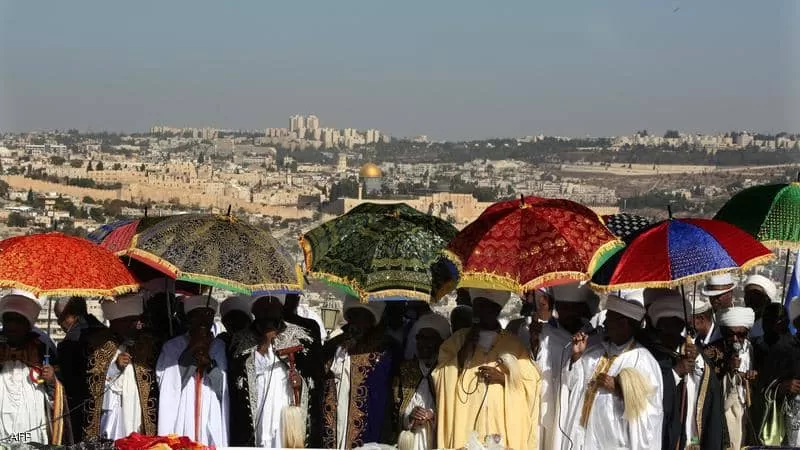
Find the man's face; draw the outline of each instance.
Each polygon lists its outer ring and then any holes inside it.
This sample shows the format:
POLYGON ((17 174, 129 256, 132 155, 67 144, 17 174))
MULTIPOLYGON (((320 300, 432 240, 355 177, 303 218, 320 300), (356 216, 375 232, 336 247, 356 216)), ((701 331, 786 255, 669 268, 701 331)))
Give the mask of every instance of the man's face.
POLYGON ((484 298, 473 299, 473 318, 478 318, 478 325, 481 329, 488 330, 495 329, 498 323, 497 319, 501 310, 501 306, 484 298))
POLYGON ((761 312, 766 305, 770 303, 770 299, 761 287, 756 285, 749 285, 745 287, 744 294, 745 305, 753 309, 757 314, 761 312))
POLYGON ((749 330, 744 327, 722 327, 721 332, 723 336, 729 344, 739 343, 742 344, 748 338, 749 334, 749 330))
POLYGON ((558 314, 558 322, 561 327, 573 334, 577 332, 583 327, 585 322, 590 318, 588 305, 582 302, 578 303, 570 302, 556 302, 556 310, 558 314))
POLYGON ((717 296, 712 296, 709 298, 712 306, 715 311, 732 307, 733 305, 733 291, 729 291, 725 293, 717 296))
POLYGON ((69 329, 78 321, 78 317, 68 311, 68 309, 57 306, 53 308, 56 316, 59 327, 65 332, 69 331, 69 329))
POLYGON ((694 329, 699 331, 706 332, 710 327, 711 323, 709 319, 705 316, 701 314, 694 314, 692 317, 693 325, 694 329))
POLYGON ((115 333, 121 336, 127 337, 131 337, 142 328, 142 317, 137 315, 138 316, 129 316, 120 318, 110 321, 110 329, 115 333))
POLYGON ((656 326, 658 337, 662 344, 668 348, 673 349, 681 345, 684 339, 682 333, 685 327, 685 320, 675 317, 660 318, 656 326))
POLYGON ((631 319, 616 312, 608 310, 605 317, 604 326, 608 339, 616 345, 621 345, 629 341, 633 335, 635 331, 631 325, 631 319))
POLYGON ((222 319, 223 324, 226 330, 230 333, 236 333, 248 327, 252 321, 250 315, 240 310, 234 310, 227 313, 222 319))
POLYGON ((424 328, 417 333, 416 340, 417 354, 418 358, 424 361, 435 361, 440 346, 443 341, 441 337, 437 331, 431 328, 424 328))
POLYGON ((371 312, 364 308, 357 307, 346 310, 345 316, 348 326, 348 331, 354 338, 359 339, 365 335, 376 326, 375 320, 371 312))
POLYGON ((254 322, 259 330, 263 333, 268 331, 279 330, 283 321, 283 306, 277 298, 273 297, 263 297, 256 300, 252 307, 252 312, 255 318, 254 322))
POLYGON ((12 347, 18 346, 24 343, 25 339, 31 330, 31 325, 25 317, 17 313, 11 312, 4 313, 2 318, 3 328, 3 333, 12 347))
POLYGON ((187 325, 190 332, 200 332, 204 331, 209 332, 213 324, 214 311, 213 309, 201 307, 202 308, 197 308, 191 311, 187 314, 187 325))

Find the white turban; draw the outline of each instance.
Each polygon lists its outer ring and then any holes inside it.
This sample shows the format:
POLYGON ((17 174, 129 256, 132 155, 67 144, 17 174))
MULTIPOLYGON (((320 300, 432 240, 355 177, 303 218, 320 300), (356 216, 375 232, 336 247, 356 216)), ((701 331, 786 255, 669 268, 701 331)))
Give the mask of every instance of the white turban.
POLYGON ((678 318, 685 321, 686 317, 689 313, 689 308, 687 304, 684 310, 684 299, 676 292, 669 290, 674 294, 666 296, 661 296, 655 299, 648 310, 647 314, 650 318, 653 325, 657 326, 660 319, 672 317, 678 318))
POLYGON ((606 306, 607 310, 616 312, 622 315, 638 321, 641 321, 644 317, 645 313, 645 309, 642 301, 635 296, 631 296, 627 298, 622 298, 616 295, 612 294, 607 297, 606 306))
POLYGON ((244 295, 236 295, 228 298, 220 304, 220 315, 224 318, 229 313, 233 311, 240 311, 246 313, 252 320, 252 307, 254 300, 252 297, 244 295))
POLYGON ((134 293, 132 294, 127 294, 116 298, 115 301, 105 301, 101 302, 101 307, 103 312, 103 316, 105 320, 111 321, 122 318, 134 316, 140 316, 144 313, 143 299, 140 293, 134 293))
POLYGON ((184 307, 184 313, 187 314, 196 309, 201 308, 208 308, 214 311, 215 314, 218 311, 219 305, 217 301, 212 296, 210 299, 208 295, 193 295, 195 296, 186 297, 182 300, 184 307))
POLYGON ((794 322, 795 318, 800 317, 800 296, 795 296, 791 301, 789 307, 789 313, 790 321, 794 322))
POLYGON ((777 289, 774 283, 768 278, 764 276, 760 275, 752 275, 747 277, 744 283, 745 289, 746 291, 748 285, 752 285, 760 287, 768 297, 771 302, 779 301, 777 294, 777 289))
POLYGON ((498 305, 502 308, 507 304, 510 298, 510 292, 487 289, 470 288, 469 290, 470 296, 473 301, 477 298, 482 298, 498 305))
POLYGON ((374 301, 367 303, 362 303, 359 298, 347 295, 343 304, 343 315, 346 315, 349 310, 359 308, 363 309, 371 313, 375 321, 375 325, 381 321, 386 302, 374 301))
POLYGON ((720 325, 724 327, 743 327, 749 329, 753 327, 755 319, 754 311, 750 308, 746 307, 730 307, 717 312, 716 317, 720 325))
POLYGON ((593 315, 597 313, 599 308, 599 299, 595 293, 590 289, 588 283, 575 282, 558 285, 550 287, 552 297, 554 302, 563 303, 584 303, 589 306, 590 314, 593 315))
POLYGON ((450 322, 445 317, 435 313, 430 313, 424 315, 417 320, 412 327, 409 334, 415 336, 423 329, 428 328, 434 329, 444 341, 449 338, 451 334, 450 322))
POLYGON ((35 324, 37 319, 42 308, 40 301, 36 296, 29 292, 17 289, 13 289, 9 294, 0 299, 0 318, 7 312, 13 312, 21 315, 27 319, 32 328, 35 324))

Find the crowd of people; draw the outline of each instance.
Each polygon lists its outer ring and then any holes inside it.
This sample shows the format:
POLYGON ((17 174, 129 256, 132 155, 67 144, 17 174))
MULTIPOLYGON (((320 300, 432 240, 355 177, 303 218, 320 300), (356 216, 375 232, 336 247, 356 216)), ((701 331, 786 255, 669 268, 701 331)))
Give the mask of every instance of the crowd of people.
POLYGON ((207 446, 353 449, 372 442, 394 445, 401 449, 474 448, 546 449, 738 449, 775 436, 774 418, 782 419, 781 438, 786 445, 800 445, 800 336, 790 334, 791 325, 800 330, 800 297, 785 308, 772 281, 756 274, 743 281, 744 299, 734 299, 736 281, 728 274, 709 277, 696 299, 688 301, 677 290, 661 288, 612 292, 603 299, 585 285, 575 283, 539 289, 524 296, 521 315, 504 325, 499 317, 511 294, 487 289, 461 290, 449 318, 436 313, 425 301, 363 303, 348 296, 343 303, 344 325, 330 334, 300 309, 300 295, 236 296, 218 303, 209 294, 179 297, 175 313, 170 317, 172 294, 139 292, 101 303, 105 324, 87 312, 86 299, 75 297, 56 300, 53 311, 67 336, 55 347, 34 325, 44 303, 28 292, 14 291, 0 299, 0 440, 17 439, 21 433, 34 442, 67 444, 90 439, 120 439, 133 434, 186 436, 207 446), (219 312, 224 331, 213 321, 219 312))

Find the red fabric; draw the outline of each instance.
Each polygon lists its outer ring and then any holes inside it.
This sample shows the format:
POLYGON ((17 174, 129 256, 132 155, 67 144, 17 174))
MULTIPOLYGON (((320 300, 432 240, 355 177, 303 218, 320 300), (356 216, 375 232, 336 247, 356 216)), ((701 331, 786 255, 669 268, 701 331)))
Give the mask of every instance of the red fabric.
POLYGON ((525 197, 523 207, 521 199, 496 203, 485 210, 478 219, 463 230, 451 242, 448 249, 459 257, 464 273, 489 273, 509 278, 522 285, 543 276, 560 272, 573 272, 586 273, 592 261, 600 247, 616 239, 604 225, 598 215, 585 206, 564 199, 548 199, 536 197, 525 197))
POLYGON ((127 224, 119 227, 110 232, 102 241, 100 245, 110 251, 116 253, 129 249, 133 238, 136 234, 136 231, 139 224, 139 220, 135 220, 127 224))
POLYGON ((107 250, 87 240, 55 232, 51 233, 14 237, 0 241, 0 286, 24 289, 39 295, 51 296, 62 295, 112 296, 131 290, 139 284, 120 259, 107 250))
POLYGON ((668 220, 645 231, 629 242, 613 275, 610 284, 620 284, 634 282, 653 282, 671 279, 670 264, 667 245, 668 220))
POLYGON ((161 445, 165 445, 171 449, 176 450, 202 450, 212 448, 201 445, 184 436, 179 437, 174 435, 166 436, 148 436, 137 433, 133 433, 129 436, 115 441, 115 447, 119 450, 146 450, 161 445))

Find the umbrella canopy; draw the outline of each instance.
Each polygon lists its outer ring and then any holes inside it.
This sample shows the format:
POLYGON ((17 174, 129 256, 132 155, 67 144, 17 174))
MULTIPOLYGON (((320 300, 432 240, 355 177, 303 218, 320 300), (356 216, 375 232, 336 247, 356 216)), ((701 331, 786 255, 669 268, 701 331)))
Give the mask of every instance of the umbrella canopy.
POLYGON ((627 240, 634 236, 640 231, 654 222, 651 218, 638 215, 626 213, 617 213, 619 214, 607 215, 602 216, 604 222, 607 228, 616 236, 624 240, 627 240))
POLYGON ((186 214, 165 218, 134 237, 131 248, 125 251, 125 255, 149 265, 176 279, 225 289, 236 292, 249 294, 256 290, 282 291, 302 289, 302 274, 277 241, 269 232, 227 215, 186 214))
POLYGON ((112 297, 139 289, 139 284, 120 259, 109 251, 85 239, 54 232, 42 234, 14 237, 0 241, 0 287, 25 289, 37 295, 53 297, 65 296, 112 297))
POLYGON ((611 255, 625 245, 607 229, 598 215, 589 208, 569 200, 532 197, 495 203, 484 211, 479 218, 462 230, 448 246, 449 258, 460 268, 461 276, 460 287, 505 290, 519 293, 539 287, 575 280, 587 280, 595 270, 611 255))
POLYGON ((139 233, 171 216, 163 216, 159 217, 145 217, 138 219, 131 219, 114 222, 102 226, 87 236, 88 239, 117 254, 122 254, 131 247, 134 236, 139 233))
POLYGON ((319 279, 365 301, 372 299, 416 299, 426 301, 439 298, 447 292, 435 291, 437 271, 435 266, 448 242, 457 234, 458 230, 446 221, 418 211, 405 204, 377 204, 367 203, 358 206, 346 214, 323 224, 301 237, 301 245, 304 251, 306 269, 311 277, 319 279))
POLYGON ((714 274, 748 269, 775 257, 772 252, 744 231, 725 222, 707 219, 670 219, 657 223, 646 229, 630 241, 625 249, 612 257, 592 277, 592 284, 600 290, 613 290, 655 287, 673 287, 714 274))
POLYGON ((733 224, 749 233, 767 246, 774 248, 781 248, 800 249, 800 181, 787 184, 776 184, 755 186, 743 190, 732 197, 719 211, 714 218, 733 224))

